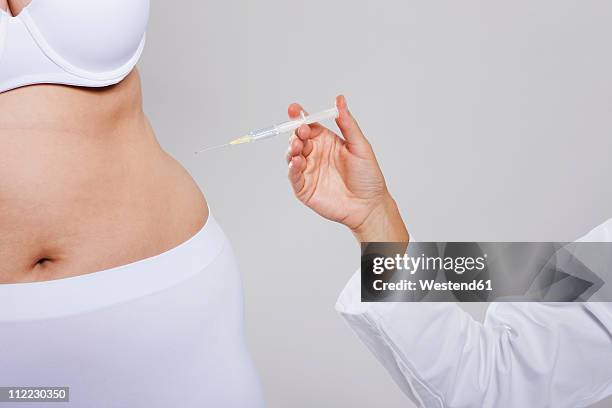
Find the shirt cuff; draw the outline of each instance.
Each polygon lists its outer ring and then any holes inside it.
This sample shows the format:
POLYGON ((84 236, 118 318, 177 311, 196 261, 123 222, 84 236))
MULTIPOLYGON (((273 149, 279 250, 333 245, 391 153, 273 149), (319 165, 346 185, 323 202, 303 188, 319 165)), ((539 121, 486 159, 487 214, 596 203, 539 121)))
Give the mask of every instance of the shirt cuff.
POLYGON ((335 306, 336 310, 341 314, 354 315, 362 314, 367 312, 370 304, 366 302, 361 302, 361 271, 359 268, 352 276, 340 294, 335 306))

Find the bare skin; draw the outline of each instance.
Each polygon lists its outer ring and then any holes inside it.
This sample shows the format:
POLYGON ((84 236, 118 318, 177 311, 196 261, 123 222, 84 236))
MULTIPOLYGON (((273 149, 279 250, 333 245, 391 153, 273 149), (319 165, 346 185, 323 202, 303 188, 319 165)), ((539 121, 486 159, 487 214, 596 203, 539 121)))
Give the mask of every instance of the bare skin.
MULTIPOLYGON (((359 242, 409 242, 409 235, 397 206, 388 190, 383 176, 371 146, 348 109, 344 96, 338 96, 336 102, 340 114, 336 122, 342 133, 343 138, 319 124, 302 125, 291 138, 286 158, 289 165, 288 176, 296 197, 304 204, 325 218, 343 224, 349 228, 359 242)), ((303 108, 298 104, 291 104, 288 110, 289 118, 298 118, 303 108)))
MULTIPOLYGON (((51 85, 33 85, 0 94, 0 283, 28 282, 58 279, 107 269, 156 255, 180 244, 196 233, 206 222, 208 211, 204 198, 194 181, 181 166, 161 149, 142 110, 140 80, 135 70, 117 85, 98 89, 51 85)), ((0 7, 16 16, 30 0, 0 0, 0 7)))
POLYGON ((8 11, 15 16, 19 14, 23 8, 24 8, 29 4, 31 0, 9 0, 11 1, 4 0, 0 0, 0 6, 3 10, 8 11))

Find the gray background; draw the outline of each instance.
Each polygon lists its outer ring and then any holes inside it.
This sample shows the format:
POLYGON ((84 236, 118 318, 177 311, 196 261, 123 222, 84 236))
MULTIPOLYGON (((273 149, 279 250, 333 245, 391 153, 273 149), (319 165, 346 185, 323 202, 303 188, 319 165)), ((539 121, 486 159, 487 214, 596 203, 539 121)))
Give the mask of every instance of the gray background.
MULTIPOLYGON (((285 139, 193 156, 192 151, 203 146, 221 143, 255 128, 285 119, 286 106, 297 99, 312 111, 331 107, 336 93, 346 93, 351 108, 374 146, 387 180, 413 233, 421 240, 540 241, 570 241, 612 216, 612 190, 610 186, 612 59, 612 3, 600 1, 333 1, 329 0, 219 1, 153 1, 148 43, 141 67, 144 84, 145 107, 163 147, 189 170, 205 193, 214 214, 231 238, 244 270, 248 338, 271 407, 407 407, 412 406, 333 310, 337 295, 358 264, 358 246, 344 228, 322 220, 294 200, 286 180, 285 139)), ((468 306, 477 319, 483 317, 485 305, 468 306)))

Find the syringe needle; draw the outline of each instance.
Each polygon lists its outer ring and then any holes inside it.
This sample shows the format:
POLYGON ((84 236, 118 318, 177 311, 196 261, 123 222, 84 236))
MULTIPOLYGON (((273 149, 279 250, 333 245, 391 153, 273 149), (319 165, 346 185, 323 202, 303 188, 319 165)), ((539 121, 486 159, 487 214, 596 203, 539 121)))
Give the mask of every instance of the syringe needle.
POLYGON ((221 145, 213 146, 194 152, 196 153, 194 154, 199 154, 208 151, 235 145, 243 144, 251 142, 253 140, 252 136, 248 135, 243 136, 221 145))
POLYGON ((226 147, 231 145, 229 143, 225 143, 225 144, 208 147, 201 150, 195 152, 195 154, 199 154, 207 151, 214 150, 226 147))

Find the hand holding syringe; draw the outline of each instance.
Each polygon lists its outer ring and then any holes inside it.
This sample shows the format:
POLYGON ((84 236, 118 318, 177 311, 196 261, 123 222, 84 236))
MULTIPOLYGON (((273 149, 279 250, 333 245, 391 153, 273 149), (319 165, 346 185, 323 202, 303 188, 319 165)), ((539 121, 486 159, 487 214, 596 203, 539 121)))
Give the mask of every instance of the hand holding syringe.
MULTIPOLYGON (((388 190, 381 170, 377 162, 373 149, 350 112, 344 96, 338 96, 335 103, 339 113, 336 122, 340 134, 320 124, 303 125, 298 128, 289 142, 289 148, 286 158, 288 165, 288 178, 298 200, 326 219, 341 223, 349 228, 360 242, 408 242, 408 234, 396 204, 388 190)), ((298 118, 303 110, 302 106, 293 103, 288 110, 290 119, 298 118)))
POLYGON ((286 157, 288 165, 288 177, 296 196, 301 202, 324 218, 344 224, 351 229, 356 238, 362 242, 408 242, 408 234, 395 202, 387 189, 385 181, 371 146, 348 109, 345 98, 340 96, 336 98, 336 107, 325 111, 310 115, 305 112, 299 104, 292 104, 289 108, 290 121, 256 131, 225 144, 204 149, 196 153, 223 147, 247 143, 272 137, 289 132, 295 132, 289 142, 289 149, 286 157), (343 137, 318 123, 329 118, 334 118, 343 137))
POLYGON ((338 116, 338 111, 337 107, 332 108, 318 113, 307 115, 302 111, 299 118, 268 127, 253 131, 246 135, 233 140, 228 143, 221 145, 209 147, 195 152, 197 154, 207 151, 224 147, 249 143, 274 137, 283 134, 292 132, 299 128, 302 125, 308 125, 322 121, 326 119, 337 118, 338 116))

